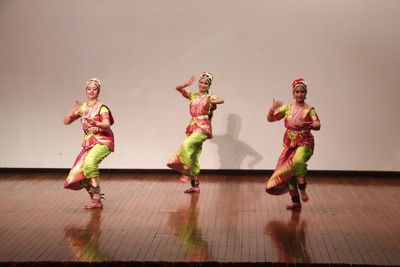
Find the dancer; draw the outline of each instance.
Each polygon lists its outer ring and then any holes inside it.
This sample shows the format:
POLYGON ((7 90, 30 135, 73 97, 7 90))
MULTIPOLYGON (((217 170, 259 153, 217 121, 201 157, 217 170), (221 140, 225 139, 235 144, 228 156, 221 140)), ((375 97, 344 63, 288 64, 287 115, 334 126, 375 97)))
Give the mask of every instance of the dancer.
POLYGON ((212 137, 212 130, 211 121, 213 112, 217 107, 218 104, 225 103, 223 99, 209 93, 209 89, 213 80, 213 75, 207 71, 201 74, 198 84, 199 92, 191 92, 185 89, 194 82, 195 78, 193 75, 186 83, 177 86, 176 90, 180 92, 184 97, 190 99, 190 113, 192 118, 186 130, 186 134, 187 136, 180 149, 170 160, 167 164, 167 166, 178 171, 183 174, 178 181, 183 183, 191 180, 191 187, 183 192, 188 193, 200 192, 198 175, 200 172, 200 168, 198 160, 202 149, 202 145, 204 141, 212 137))
POLYGON ((98 79, 93 78, 87 81, 86 86, 86 94, 88 101, 83 104, 76 100, 72 109, 64 118, 64 125, 70 124, 80 117, 83 127, 84 137, 82 145, 83 149, 78 156, 64 184, 64 188, 74 190, 78 190, 85 188, 89 194, 92 202, 88 205, 82 207, 86 209, 97 208, 102 208, 103 206, 101 199, 103 198, 100 192, 99 170, 98 164, 114 150, 114 137, 110 127, 115 122, 111 113, 108 107, 98 100, 101 84, 98 79))
POLYGON ((273 122, 284 118, 286 130, 283 142, 283 149, 273 174, 268 180, 266 184, 266 192, 275 195, 283 194, 289 191, 293 204, 287 205, 287 209, 301 209, 301 204, 300 197, 303 202, 307 202, 309 198, 305 190, 307 185, 305 177, 307 172, 307 162, 313 154, 314 148, 314 138, 310 131, 313 130, 320 130, 320 121, 314 108, 305 103, 307 92, 307 85, 304 79, 297 79, 292 82, 292 93, 295 100, 294 104, 289 104, 283 105, 283 103, 274 99, 271 107, 267 115, 267 121, 273 122))

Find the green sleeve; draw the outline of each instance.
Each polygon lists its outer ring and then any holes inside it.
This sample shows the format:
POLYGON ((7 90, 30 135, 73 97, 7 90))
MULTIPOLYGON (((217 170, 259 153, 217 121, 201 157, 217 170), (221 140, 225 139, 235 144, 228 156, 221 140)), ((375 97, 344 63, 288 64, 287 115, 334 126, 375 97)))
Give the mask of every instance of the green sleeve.
POLYGON ((284 117, 287 117, 285 116, 289 115, 290 111, 290 104, 284 104, 286 105, 282 105, 279 109, 279 110, 284 117))
POLYGON ((82 114, 83 114, 83 112, 86 107, 87 103, 85 101, 81 106, 79 110, 79 113, 82 114))
POLYGON ((190 92, 189 99, 190 101, 196 98, 197 94, 196 92, 190 92))
POLYGON ((317 114, 314 108, 312 108, 309 113, 311 116, 316 115, 317 115, 317 114))
POLYGON ((100 110, 100 114, 107 112, 109 112, 109 110, 106 106, 102 106, 100 110))

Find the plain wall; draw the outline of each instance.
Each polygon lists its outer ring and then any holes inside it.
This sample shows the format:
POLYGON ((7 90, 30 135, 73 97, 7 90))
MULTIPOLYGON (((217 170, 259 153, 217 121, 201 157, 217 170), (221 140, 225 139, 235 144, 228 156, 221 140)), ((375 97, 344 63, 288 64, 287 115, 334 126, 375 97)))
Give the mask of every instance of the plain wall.
MULTIPOLYGON (((102 0, 0 0, 0 110, 1 114, 0 167, 43 168, 66 168, 71 166, 80 149, 82 134, 80 122, 65 127, 61 120, 76 99, 84 100, 85 80, 96 76, 102 80, 101 100, 109 106, 115 118, 116 151, 101 163, 103 168, 163 168, 172 154, 177 151, 185 136, 185 128, 190 119, 187 100, 173 89, 194 74, 198 77, 202 71, 209 71, 216 76, 210 91, 226 100, 225 104, 219 106, 213 117, 214 139, 205 142, 200 160, 203 169, 273 169, 279 156, 284 131, 283 122, 266 123, 266 113, 274 97, 287 103, 292 102, 290 83, 295 78, 304 77, 309 85, 307 103, 315 107, 322 124, 321 131, 315 132, 316 150, 309 164, 310 169, 323 170, 367 170, 400 171, 399 129, 400 65, 400 0, 275 0, 207 0, 203 1, 189 0, 106 1, 102 0)), ((190 90, 197 90, 197 86, 191 86, 190 90)))

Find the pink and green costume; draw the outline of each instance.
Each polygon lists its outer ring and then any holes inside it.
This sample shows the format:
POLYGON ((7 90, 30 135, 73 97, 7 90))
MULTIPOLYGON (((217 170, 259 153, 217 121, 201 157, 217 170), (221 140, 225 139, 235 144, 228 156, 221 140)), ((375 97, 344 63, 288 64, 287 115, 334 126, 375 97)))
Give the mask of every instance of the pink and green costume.
POLYGON ((186 175, 197 176, 200 172, 200 166, 198 160, 202 150, 202 145, 204 141, 212 137, 212 131, 211 120, 212 112, 216 109, 216 105, 211 103, 211 101, 216 99, 215 95, 209 94, 200 95, 198 92, 191 92, 187 90, 182 90, 182 95, 186 98, 190 100, 190 113, 192 118, 186 129, 186 137, 180 149, 170 160, 167 164, 168 167, 176 170, 186 175))
POLYGON ((297 190, 297 181, 290 178, 295 176, 304 178, 307 173, 307 166, 306 162, 311 158, 314 150, 314 138, 309 129, 302 129, 301 122, 309 122, 320 121, 314 108, 307 105, 305 105, 295 111, 292 104, 287 104, 280 107, 275 113, 279 117, 284 118, 284 122, 287 129, 284 135, 283 144, 283 148, 274 172, 272 176, 268 180, 266 184, 266 192, 275 195, 280 195, 286 193, 290 190, 297 190))
POLYGON ((114 136, 111 129, 104 129, 86 124, 89 121, 100 122, 106 119, 109 119, 111 126, 114 122, 113 117, 108 107, 100 102, 98 102, 90 108, 87 103, 83 103, 79 111, 79 116, 83 126, 84 136, 82 144, 82 149, 80 153, 77 157, 64 185, 64 188, 74 190, 79 190, 89 183, 86 179, 94 178, 99 176, 99 171, 98 166, 100 162, 112 152, 114 151, 114 136))

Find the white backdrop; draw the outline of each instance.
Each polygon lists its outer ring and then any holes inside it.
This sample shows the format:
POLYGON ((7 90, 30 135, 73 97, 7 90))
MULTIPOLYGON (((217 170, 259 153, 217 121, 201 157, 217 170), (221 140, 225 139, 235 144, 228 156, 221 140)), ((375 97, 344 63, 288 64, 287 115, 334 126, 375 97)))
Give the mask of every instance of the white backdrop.
POLYGON ((203 169, 273 169, 278 158, 284 131, 283 123, 266 123, 266 113, 274 97, 287 102, 292 102, 290 83, 295 78, 304 77, 309 83, 308 103, 316 108, 322 123, 321 131, 315 133, 316 150, 308 165, 315 170, 369 170, 400 171, 399 127, 400 69, 400 0, 275 0, 207 0, 203 1, 189 0, 108 1, 104 0, 0 0, 0 110, 1 114, 0 167, 55 168, 66 168, 71 166, 80 149, 82 134, 79 123, 67 126, 62 125, 62 119, 76 98, 84 101, 84 84, 88 78, 99 77, 103 85, 100 99, 110 107, 116 120, 113 128, 116 138, 116 151, 102 162, 101 168, 164 168, 168 158, 180 147, 189 118, 188 102, 175 91, 174 86, 185 81, 192 75, 207 71, 216 74, 211 91, 227 101, 215 112, 213 122, 215 138, 206 142, 200 161, 203 169))

